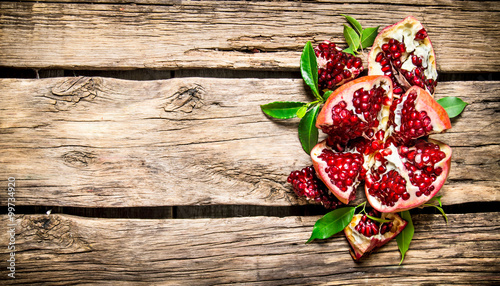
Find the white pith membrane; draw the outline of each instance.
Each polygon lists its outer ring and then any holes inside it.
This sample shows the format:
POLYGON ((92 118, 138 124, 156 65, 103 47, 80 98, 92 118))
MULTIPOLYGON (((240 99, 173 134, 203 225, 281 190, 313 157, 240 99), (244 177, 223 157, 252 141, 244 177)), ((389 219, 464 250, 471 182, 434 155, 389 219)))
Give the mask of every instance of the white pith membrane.
POLYGON ((382 223, 379 223, 378 230, 378 234, 367 237, 361 233, 355 230, 355 228, 363 216, 363 214, 356 214, 344 230, 344 232, 352 248, 351 253, 352 257, 357 260, 374 249, 383 245, 389 241, 401 232, 408 223, 398 215, 393 213, 381 213, 381 219, 391 220, 393 224, 391 230, 383 234, 381 234, 382 223))
MULTIPOLYGON (((380 63, 375 61, 375 59, 379 52, 382 52, 382 45, 388 44, 391 38, 405 44, 406 51, 402 53, 400 59, 402 64, 400 69, 406 70, 413 73, 417 66, 412 62, 411 55, 412 54, 421 58, 423 71, 426 78, 436 81, 438 76, 435 61, 435 56, 430 41, 428 37, 420 40, 416 40, 415 37, 418 31, 424 28, 422 24, 413 18, 409 17, 404 20, 400 23, 390 28, 386 31, 382 31, 381 34, 377 37, 370 53, 369 64, 369 75, 383 75, 385 74, 380 63)), ((394 76, 401 78, 405 77, 402 74, 394 76)), ((393 73, 397 71, 393 68, 393 73)))
MULTIPOLYGON (((399 154, 398 147, 391 143, 387 148, 380 150, 380 154, 384 154, 384 150, 390 150, 389 154, 382 157, 387 160, 385 165, 386 171, 378 175, 382 178, 386 174, 394 170, 406 181, 406 191, 409 195, 409 199, 405 200, 401 197, 395 202, 394 206, 387 206, 376 196, 370 195, 368 186, 366 186, 366 196, 371 206, 377 210, 384 213, 398 211, 402 211, 416 207, 428 201, 439 191, 440 187, 446 179, 449 171, 449 160, 451 156, 451 148, 443 143, 428 138, 427 142, 438 145, 441 151, 445 153, 446 157, 434 164, 428 164, 424 166, 432 166, 434 170, 440 168, 443 170, 429 186, 434 186, 434 190, 427 195, 423 192, 419 197, 416 193, 420 191, 419 187, 414 185, 411 181, 408 170, 404 164, 411 161, 399 154)), ((367 184, 372 184, 376 182, 381 182, 381 179, 377 181, 372 180, 371 174, 377 173, 377 170, 383 163, 372 156, 370 169, 367 169, 366 180, 367 184)), ((421 155, 417 154, 414 160, 416 164, 421 162, 421 155)), ((408 148, 408 153, 417 149, 416 145, 408 148)), ((417 175, 421 175, 423 171, 419 169, 412 174, 417 175)))
POLYGON ((405 103, 407 99, 407 97, 399 103, 396 107, 395 111, 394 112, 394 122, 396 125, 396 127, 392 126, 389 127, 388 132, 386 132, 386 136, 392 135, 392 130, 394 130, 397 132, 399 132, 400 131, 402 115, 402 111, 405 103))

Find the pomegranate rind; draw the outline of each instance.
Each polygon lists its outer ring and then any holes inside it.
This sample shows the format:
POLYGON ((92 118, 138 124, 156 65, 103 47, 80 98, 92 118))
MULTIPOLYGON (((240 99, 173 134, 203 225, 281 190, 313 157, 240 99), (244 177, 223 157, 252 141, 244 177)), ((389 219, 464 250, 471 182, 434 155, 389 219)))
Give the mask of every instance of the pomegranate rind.
MULTIPOLYGON (((368 56, 368 75, 384 75, 381 65, 375 60, 378 53, 382 51, 382 45, 386 43, 397 34, 402 32, 400 31, 406 28, 410 30, 413 38, 417 31, 424 28, 421 22, 412 16, 409 16, 401 21, 385 28, 377 35, 368 56)), ((421 40, 421 44, 426 47, 428 54, 428 58, 426 59, 429 70, 426 74, 427 78, 430 79, 437 80, 436 56, 431 42, 428 36, 425 39, 421 40)), ((434 92, 429 92, 433 96, 434 92)))
POLYGON ((398 215, 393 213, 383 213, 380 218, 391 220, 393 224, 391 231, 389 231, 384 234, 378 234, 368 238, 354 229, 364 215, 360 214, 355 215, 346 228, 344 228, 344 233, 351 247, 350 250, 350 254, 355 261, 358 261, 376 248, 381 247, 398 235, 406 226, 407 222, 398 215))
POLYGON ((328 98, 318 116, 316 122, 316 127, 323 130, 326 127, 333 126, 332 108, 342 101, 344 101, 348 104, 347 108, 352 108, 352 97, 355 91, 362 88, 366 90, 369 90, 376 86, 381 86, 386 90, 386 95, 389 99, 388 102, 384 103, 381 112, 382 120, 379 120, 379 125, 377 130, 385 130, 387 127, 387 123, 389 115, 389 109, 392 102, 392 82, 390 78, 386 76, 364 76, 351 81, 337 88, 328 98))
MULTIPOLYGON (((441 151, 445 153, 446 157, 434 165, 435 168, 442 167, 442 172, 431 185, 434 186, 434 190, 428 195, 423 194, 419 197, 414 194, 418 191, 418 188, 409 182, 408 170, 403 166, 397 166, 397 172, 407 180, 407 192, 410 193, 411 198, 408 200, 404 200, 401 198, 392 206, 385 205, 376 197, 369 194, 369 189, 368 185, 372 183, 369 172, 366 176, 365 193, 369 204, 376 210, 383 213, 399 212, 412 209, 418 207, 432 199, 439 191, 446 181, 449 174, 451 163, 452 149, 447 145, 440 141, 428 138, 427 141, 439 146, 441 151)), ((395 146, 393 150, 396 150, 395 146)), ((396 151, 392 152, 396 154, 396 151)))

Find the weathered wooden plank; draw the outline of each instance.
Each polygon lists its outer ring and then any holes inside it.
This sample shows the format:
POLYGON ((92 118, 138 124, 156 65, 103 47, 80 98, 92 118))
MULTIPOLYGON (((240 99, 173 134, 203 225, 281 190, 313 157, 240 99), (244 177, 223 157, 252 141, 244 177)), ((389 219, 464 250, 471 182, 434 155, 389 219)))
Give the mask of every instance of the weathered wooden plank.
MULTIPOLYGON (((248 283, 270 285, 281 284, 350 284, 410 284, 427 283, 450 284, 494 284, 500 282, 500 250, 498 246, 500 238, 500 216, 496 213, 479 213, 475 214, 449 214, 450 223, 446 224, 440 215, 414 215, 415 235, 403 265, 398 267, 400 257, 395 239, 359 263, 354 263, 348 252, 348 243, 342 234, 324 241, 305 245, 317 217, 295 217, 277 218, 265 217, 214 219, 174 220, 93 219, 61 215, 34 215, 18 216, 15 239, 16 255, 16 279, 7 280, 5 267, 2 274, 5 282, 20 284, 49 282, 55 285, 64 285, 76 283, 108 284, 127 283, 139 284, 164 283, 168 285, 248 283)), ((7 231, 8 217, 3 214, 0 229, 0 260, 5 262, 10 256, 6 246, 10 236, 7 231)))
MULTIPOLYGON (((0 143, 0 178, 5 181, 9 177, 16 177, 18 204, 28 205, 102 207, 164 206, 209 204, 291 205, 305 202, 297 200, 286 180, 290 171, 310 164, 310 158, 302 151, 297 138, 297 120, 278 121, 266 118, 258 105, 275 100, 309 101, 302 79, 237 79, 185 78, 156 81, 130 81, 105 78, 54 78, 37 80, 0 79, 0 132, 2 136, 0 143)), ((452 170, 448 181, 442 192, 446 204, 458 204, 466 202, 498 201, 500 147, 499 82, 455 82, 441 84, 436 96, 458 95, 471 104, 459 119, 454 120, 452 132, 436 136, 454 147, 452 170)), ((6 192, 0 194, 1 202, 6 202, 6 192)))
POLYGON ((0 2, 0 66, 27 68, 96 69, 122 69, 151 68, 158 69, 213 68, 276 70, 298 70, 300 52, 306 41, 318 42, 327 39, 343 43, 341 13, 353 15, 367 27, 380 25, 384 27, 411 15, 421 19, 427 28, 435 47, 438 59, 438 69, 443 72, 497 72, 500 66, 500 56, 498 26, 500 14, 496 1, 398 1, 387 5, 386 1, 351 1, 347 4, 338 0, 317 2, 287 2, 286 6, 282 2, 200 1, 187 2, 173 1, 136 1, 139 5, 114 1, 97 1, 77 3, 73 1, 60 1, 0 2))

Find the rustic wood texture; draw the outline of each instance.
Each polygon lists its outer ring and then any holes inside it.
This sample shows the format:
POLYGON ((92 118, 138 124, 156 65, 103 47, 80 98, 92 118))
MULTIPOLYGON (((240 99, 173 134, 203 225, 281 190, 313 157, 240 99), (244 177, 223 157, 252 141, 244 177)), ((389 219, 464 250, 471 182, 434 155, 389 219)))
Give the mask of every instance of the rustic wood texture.
POLYGON ((443 72, 497 72, 500 66, 500 35, 497 31, 500 17, 498 3, 494 1, 396 1, 387 6, 387 1, 350 1, 290 2, 285 5, 279 1, 260 2, 234 1, 224 1, 223 5, 216 1, 125 1, 50 1, 21 2, 13 1, 0 3, 0 66, 22 68, 101 69, 124 69, 147 68, 159 69, 212 68, 275 70, 296 70, 299 63, 298 59, 305 42, 310 40, 316 43, 328 39, 344 44, 341 24, 345 22, 340 13, 352 15, 366 27, 378 26, 384 27, 413 14, 424 23, 434 44, 438 60, 438 69, 443 72))
MULTIPOLYGON (((257 285, 311 284, 346 285, 362 284, 383 285, 430 283, 445 284, 481 284, 500 283, 500 216, 496 213, 479 213, 475 214, 453 214, 448 216, 450 220, 447 225, 440 215, 413 215, 415 230, 414 238, 402 266, 398 266, 400 259, 396 241, 391 241, 358 264, 354 262, 348 252, 348 244, 342 233, 324 241, 303 244, 309 238, 314 222, 319 217, 297 217, 275 218, 266 217, 218 219, 170 220, 94 219, 60 215, 27 215, 18 217, 16 231, 16 278, 4 282, 13 284, 48 283, 55 285, 65 285, 77 283, 106 284, 126 283, 139 284, 164 283, 168 285, 204 285, 242 283, 257 285)), ((7 244, 7 216, 3 215, 0 226, 0 261, 8 260, 7 244)))
MULTIPOLYGON (((132 81, 107 78, 78 77, 32 80, 0 79, 0 132, 2 136, 0 143, 0 178, 16 177, 17 204, 25 205, 96 207, 120 207, 231 204, 281 206, 301 204, 285 180, 290 171, 311 164, 310 158, 302 151, 297 136, 297 120, 271 120, 261 112, 259 105, 276 100, 310 101, 302 79, 247 79, 179 78, 155 81, 132 81)), ((469 202, 499 202, 500 150, 500 82, 446 82, 439 85, 436 97, 458 95, 470 104, 459 118, 453 120, 453 130, 435 137, 448 143, 453 147, 452 168, 448 181, 441 191, 444 203, 448 205, 469 202)), ((6 202, 6 192, 0 192, 0 202, 6 202)))

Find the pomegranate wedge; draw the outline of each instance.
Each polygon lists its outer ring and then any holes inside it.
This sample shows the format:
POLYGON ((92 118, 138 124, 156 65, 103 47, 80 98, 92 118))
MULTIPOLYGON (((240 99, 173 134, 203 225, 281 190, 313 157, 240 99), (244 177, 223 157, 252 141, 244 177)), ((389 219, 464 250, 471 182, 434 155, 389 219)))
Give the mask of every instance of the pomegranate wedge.
POLYGON ((437 82, 436 57, 430 40, 425 29, 421 23, 413 17, 409 16, 403 20, 382 30, 376 38, 369 54, 368 61, 369 75, 385 75, 390 77, 394 85, 393 94, 397 97, 405 92, 412 86, 418 86, 426 90, 433 96, 437 82))
POLYGON ((372 220, 365 215, 361 214, 355 215, 349 224, 344 230, 344 232, 351 246, 350 253, 354 260, 358 261, 376 248, 380 247, 388 242, 399 234, 406 226, 407 222, 400 217, 399 215, 391 213, 384 213, 380 215, 377 211, 373 211, 369 213, 372 216, 392 221, 390 222, 381 224, 372 220))
POLYGON ((365 191, 368 201, 373 208, 381 212, 397 212, 411 209, 420 206, 432 198, 440 189, 447 179, 450 168, 452 151, 450 147, 439 141, 430 139, 426 141, 422 139, 417 139, 414 145, 397 147, 391 144, 386 148, 377 152, 374 157, 374 162, 366 176, 365 187, 365 191))

